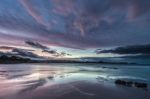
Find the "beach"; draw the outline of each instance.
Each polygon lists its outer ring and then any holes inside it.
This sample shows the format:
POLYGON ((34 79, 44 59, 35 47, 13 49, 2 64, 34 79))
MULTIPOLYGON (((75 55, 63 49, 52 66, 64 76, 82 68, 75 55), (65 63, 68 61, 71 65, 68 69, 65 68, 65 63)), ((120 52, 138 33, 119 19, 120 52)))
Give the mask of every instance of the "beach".
POLYGON ((86 81, 82 81, 78 82, 75 82, 64 84, 55 85, 47 87, 40 88, 36 88, 38 89, 32 91, 30 90, 23 93, 15 94, 11 96, 5 97, 2 99, 148 99, 150 98, 150 94, 148 92, 140 90, 129 88, 117 86, 115 87, 110 87, 103 85, 94 83, 84 82, 86 81))
POLYGON ((132 74, 134 76, 131 76, 129 70, 126 75, 122 75, 121 70, 122 69, 127 72, 126 69, 130 67, 130 71, 133 67, 135 72, 135 68, 139 68, 141 71, 140 75, 142 73, 142 69, 148 68, 150 67, 143 66, 143 68, 134 66, 129 66, 117 67, 100 64, 67 64, 15 64, 13 65, 0 65, 0 95, 0 99, 149 99, 150 97, 150 93, 148 88, 148 90, 144 90, 140 88, 130 87, 119 85, 114 84, 115 79, 119 79, 127 77, 128 77, 128 79, 138 78, 135 80, 143 80, 149 84, 149 79, 145 76, 141 77, 137 77, 132 74), (115 75, 111 75, 116 73, 115 72, 120 74, 120 76, 115 75), (13 67, 18 67, 14 69, 13 67))

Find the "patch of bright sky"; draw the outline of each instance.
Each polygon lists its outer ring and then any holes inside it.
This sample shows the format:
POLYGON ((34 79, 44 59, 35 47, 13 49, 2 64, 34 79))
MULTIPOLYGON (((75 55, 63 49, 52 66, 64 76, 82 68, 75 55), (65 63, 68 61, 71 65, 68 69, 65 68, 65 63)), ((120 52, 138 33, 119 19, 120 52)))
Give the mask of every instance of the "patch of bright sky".
POLYGON ((78 49, 67 48, 61 47, 51 47, 51 48, 59 50, 57 51, 60 52, 65 52, 70 54, 73 56, 67 56, 67 58, 74 58, 87 57, 112 57, 117 56, 119 55, 111 54, 96 54, 95 51, 94 53, 95 49, 88 49, 84 50, 78 49))

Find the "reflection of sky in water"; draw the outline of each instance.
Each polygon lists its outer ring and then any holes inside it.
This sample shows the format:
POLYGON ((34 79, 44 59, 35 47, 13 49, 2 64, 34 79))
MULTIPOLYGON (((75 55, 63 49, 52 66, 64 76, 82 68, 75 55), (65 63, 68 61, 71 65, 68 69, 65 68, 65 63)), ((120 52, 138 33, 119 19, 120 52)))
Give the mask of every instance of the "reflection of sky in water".
POLYGON ((67 83, 77 81, 82 81, 95 82, 99 81, 112 79, 119 78, 136 78, 145 80, 149 80, 150 72, 149 67, 145 67, 143 66, 142 68, 137 66, 123 66, 119 67, 115 66, 103 65, 99 66, 99 64, 92 65, 92 68, 90 64, 64 64, 51 64, 47 65, 41 64, 24 64, 18 65, 20 64, 16 65, 0 65, 0 98, 9 94, 14 94, 14 93, 30 91, 34 90, 40 87, 53 86, 53 85, 67 83), (146 76, 145 74, 146 72, 146 76))
POLYGON ((43 65, 30 65, 23 64, 19 65, 1 65, 0 68, 0 88, 1 88, 0 92, 0 96, 4 96, 8 94, 15 93, 22 91, 24 92, 29 90, 33 90, 41 86, 47 86, 64 83, 75 81, 83 80, 87 80, 91 81, 91 79, 93 80, 99 75, 95 72, 94 74, 94 70, 95 71, 99 70, 94 68, 89 67, 73 66, 64 66, 63 64, 43 65))

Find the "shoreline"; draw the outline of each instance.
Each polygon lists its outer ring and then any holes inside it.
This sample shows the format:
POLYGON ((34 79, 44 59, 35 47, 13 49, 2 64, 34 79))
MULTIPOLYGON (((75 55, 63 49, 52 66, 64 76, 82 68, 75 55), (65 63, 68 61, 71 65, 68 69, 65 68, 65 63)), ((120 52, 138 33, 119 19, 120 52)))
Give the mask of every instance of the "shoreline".
MULTIPOLYGON (((99 68, 96 67, 100 65, 93 65, 90 67, 88 67, 92 65, 76 65, 76 64, 71 65, 61 64, 63 65, 57 64, 53 65, 45 64, 47 65, 37 64, 38 65, 34 64, 35 65, 29 64, 26 64, 22 65, 8 65, 10 66, 0 65, 2 66, 0 72, 1 72, 0 79, 1 80, 0 85, 1 90, 0 91, 0 99, 150 99, 150 92, 134 86, 138 86, 142 84, 142 86, 145 85, 142 79, 144 79, 149 80, 149 76, 145 76, 145 72, 149 73, 149 67, 137 68, 138 67, 132 68, 130 68, 125 66, 122 68, 118 68, 103 66, 99 68), (118 78, 120 81, 116 83, 115 82, 118 78), (126 85, 130 86, 132 87, 127 87, 126 85), (143 73, 142 75, 140 74, 143 73)), ((145 87, 149 86, 149 82, 147 86, 145 87)))
POLYGON ((75 81, 77 82, 73 82, 62 84, 54 85, 50 86, 40 87, 32 91, 31 90, 20 94, 18 94, 15 96, 11 96, 11 98, 3 98, 6 99, 150 99, 150 95, 148 92, 141 90, 133 88, 130 88, 122 86, 109 86, 104 84, 98 83, 94 83, 82 81, 75 81))

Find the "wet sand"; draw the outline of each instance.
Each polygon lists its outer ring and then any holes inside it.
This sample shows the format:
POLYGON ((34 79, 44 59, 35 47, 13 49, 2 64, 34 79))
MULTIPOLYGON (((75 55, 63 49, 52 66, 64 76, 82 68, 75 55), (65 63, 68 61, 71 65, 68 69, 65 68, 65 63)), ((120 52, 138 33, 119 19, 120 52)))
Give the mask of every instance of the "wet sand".
POLYGON ((72 82, 64 84, 61 84, 49 86, 38 87, 37 89, 33 90, 27 90, 23 92, 21 92, 14 94, 13 94, 8 97, 4 97, 0 99, 150 99, 150 93, 142 90, 141 89, 131 88, 120 86, 108 86, 104 84, 97 83, 93 83, 84 81, 78 81, 76 82, 72 82))
MULTIPOLYGON (((126 76, 121 76, 121 72, 126 72, 127 67, 121 67, 117 69, 114 69, 114 66, 109 68, 98 67, 94 67, 93 65, 89 67, 87 65, 83 66, 82 65, 84 64, 69 64, 69 67, 67 63, 62 65, 58 64, 49 65, 51 64, 43 65, 39 65, 25 64, 23 65, 2 65, 0 69, 1 69, 0 74, 0 99, 150 99, 150 92, 148 89, 147 91, 139 88, 130 87, 122 86, 115 85, 114 81, 115 81, 114 77, 118 78, 116 75, 123 77, 121 78, 128 77, 128 74, 132 72, 133 75, 140 72, 141 74, 141 68, 139 68, 137 72, 134 73, 133 71, 137 70, 138 67, 134 67, 129 68, 130 72, 127 72, 126 76), (77 66, 77 65, 81 65, 82 66, 77 66)), ((147 73, 149 73, 149 71, 148 67, 145 67, 143 71, 144 75, 146 70, 148 70, 147 73)), ((139 76, 138 74, 136 77, 132 76, 130 77, 131 78, 138 78, 139 76)), ((149 87, 149 82, 148 85, 149 87)))

